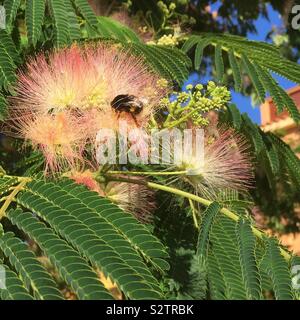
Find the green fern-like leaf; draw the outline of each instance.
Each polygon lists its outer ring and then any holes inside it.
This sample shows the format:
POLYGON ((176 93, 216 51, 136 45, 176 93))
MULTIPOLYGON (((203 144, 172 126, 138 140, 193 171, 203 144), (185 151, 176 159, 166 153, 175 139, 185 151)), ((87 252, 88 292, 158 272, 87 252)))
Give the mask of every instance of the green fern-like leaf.
POLYGON ((55 282, 53 280, 42 266, 35 257, 33 253, 27 249, 27 246, 19 239, 14 237, 13 233, 5 233, 0 239, 0 250, 8 257, 10 262, 15 268, 19 274, 25 285, 28 290, 32 290, 35 297, 40 300, 53 300, 62 299, 62 297, 56 286, 55 282))
POLYGON ((294 182, 294 183, 300 187, 300 161, 295 154, 287 144, 286 144, 279 138, 275 135, 271 133, 269 133, 269 138, 274 144, 274 146, 279 154, 283 157, 285 161, 284 161, 287 167, 290 174, 290 176, 294 182))
POLYGON ((12 44, 12 40, 10 38, 4 30, 0 30, 0 90, 3 86, 4 89, 8 91, 10 90, 10 86, 14 83, 16 77, 15 76, 16 64, 13 58, 17 59, 17 55, 15 51, 14 52, 15 49, 12 44))
POLYGON ((191 264, 188 274, 189 272, 189 283, 187 283, 186 288, 186 292, 185 297, 186 295, 188 299, 191 299, 202 300, 206 298, 207 289, 206 270, 202 263, 202 262, 198 255, 193 255, 191 260, 191 264))
MULTIPOLYGON (((275 146, 271 143, 270 146, 265 149, 266 154, 269 161, 270 167, 274 176, 275 176, 279 173, 280 169, 280 161, 278 151, 277 151, 275 146)), ((265 139, 267 140, 269 137, 270 136, 266 136, 265 139)))
POLYGON ((42 27, 42 25, 45 13, 45 0, 27 0, 26 3, 25 18, 28 36, 29 42, 30 43, 35 46, 36 44, 39 39, 42 27))
POLYGON ((261 292, 260 277, 258 269, 256 262, 255 251, 255 246, 256 240, 251 229, 249 221, 242 219, 240 219, 237 224, 236 229, 237 236, 239 248, 239 253, 242 270, 243 277, 246 288, 248 299, 261 299, 261 292))
POLYGON ((242 123, 242 118, 240 113, 238 109, 235 104, 230 104, 228 107, 228 112, 230 113, 233 127, 238 130, 240 130, 242 123))
POLYGON ((1 30, 0 28, 0 45, 10 58, 12 64, 17 65, 21 63, 22 61, 13 41, 11 37, 7 32, 6 30, 1 30))
POLYGON ((12 30, 12 26, 15 20, 17 13, 18 8, 20 7, 21 1, 22 0, 5 0, 3 4, 5 9, 6 15, 6 30, 8 30, 10 32, 12 30))
POLYGON ((224 74, 224 64, 222 54, 222 49, 221 45, 217 45, 215 49, 215 56, 216 74, 217 80, 221 83, 223 82, 224 74))
POLYGON ((39 181, 28 184, 25 191, 19 196, 17 201, 25 207, 32 210, 53 227, 59 235, 67 240, 83 255, 89 259, 91 263, 100 269, 118 284, 119 288, 129 297, 134 299, 149 298, 160 298, 160 291, 157 282, 143 262, 141 256, 159 270, 163 270, 169 266, 163 259, 167 256, 162 245, 149 232, 144 226, 140 224, 130 215, 124 213, 105 199, 100 198, 98 194, 88 191, 83 187, 77 185, 67 180, 59 184, 47 183, 39 181), (136 249, 141 255, 137 254, 136 249))
POLYGON ((248 56, 244 55, 242 57, 242 62, 247 72, 247 73, 251 79, 254 86, 258 95, 260 102, 263 103, 265 99, 265 95, 266 95, 265 91, 260 79, 259 75, 251 62, 247 57, 248 56))
POLYGON ((212 299, 263 299, 265 293, 274 292, 276 299, 293 299, 294 295, 291 289, 291 277, 288 264, 281 252, 278 243, 272 238, 264 237, 258 241, 255 237, 250 222, 242 218, 235 222, 220 214, 216 219, 211 232, 208 256, 208 282, 212 299))
MULTIPOLYGON (((241 70, 239 66, 239 61, 242 61, 244 69, 251 79, 261 102, 265 101, 266 92, 269 91, 275 102, 280 112, 285 108, 287 109, 295 121, 298 122, 300 118, 300 114, 294 102, 275 81, 269 73, 274 73, 283 76, 292 81, 298 83, 300 78, 300 65, 286 59, 281 55, 279 50, 274 46, 263 42, 251 41, 241 37, 227 34, 221 34, 204 33, 190 36, 183 46, 183 50, 187 52, 195 46, 201 46, 205 47, 209 44, 215 47, 215 58, 218 80, 222 74, 222 61, 220 58, 220 50, 228 52, 230 66, 231 66, 235 83, 235 89, 239 91, 241 84, 241 70)), ((195 56, 194 60, 198 63, 199 57, 195 57, 198 52, 195 52, 195 56)), ((202 52, 200 54, 202 58, 202 52)))
POLYGON ((274 292, 276 299, 281 300, 292 300, 293 296, 291 286, 292 282, 290 273, 287 262, 284 259, 281 254, 276 240, 272 238, 268 238, 265 240, 266 246, 266 253, 264 257, 264 261, 263 262, 264 268, 269 275, 272 281, 274 292))
POLYGON ((66 0, 50 0, 49 4, 50 6, 54 21, 55 29, 55 45, 59 47, 68 43, 69 41, 69 26, 68 19, 66 19, 66 0))
POLYGON ((214 300, 226 300, 227 294, 228 296, 229 289, 226 284, 224 277, 224 274, 219 265, 216 256, 212 250, 209 254, 208 259, 208 283, 210 290, 211 299, 214 300))
POLYGON ((18 162, 16 164, 16 169, 20 169, 24 171, 24 175, 27 176, 32 176, 37 173, 43 170, 45 160, 43 154, 42 154, 38 152, 32 152, 29 156, 22 159, 18 162))
POLYGON ((8 211, 7 215, 8 219, 20 229, 26 233, 30 238, 36 241, 45 254, 50 260, 61 276, 76 294, 79 299, 86 300, 93 300, 112 299, 111 295, 110 295, 100 282, 98 276, 82 257, 70 246, 63 240, 58 237, 53 231, 28 212, 22 212, 21 209, 8 211))
POLYGON ((218 203, 214 202, 205 210, 203 214, 198 237, 197 248, 197 255, 198 255, 205 258, 207 254, 209 237, 210 233, 214 220, 215 217, 218 213, 220 209, 220 205, 218 203))
POLYGON ((163 272, 169 268, 169 265, 163 260, 168 257, 168 256, 163 246, 155 237, 151 235, 147 228, 143 225, 139 223, 137 225, 137 220, 128 214, 124 216, 124 213, 116 205, 114 208, 110 208, 111 204, 108 200, 99 197, 97 193, 90 193, 85 187, 76 185, 71 180, 65 180, 58 185, 64 188, 64 190, 68 192, 68 196, 73 196, 77 202, 82 201, 84 205, 88 207, 93 212, 110 224, 115 230, 122 234, 125 239, 130 242, 130 244, 142 254, 143 258, 154 266, 159 271, 163 272), (136 227, 133 233, 129 225, 131 224, 136 227), (103 207, 103 211, 100 215, 97 209, 101 210, 103 207), (89 195, 88 199, 83 195, 89 195), (97 204, 99 207, 95 207, 97 204))
POLYGON ((204 43, 199 43, 196 45, 195 54, 195 59, 194 63, 195 67, 195 70, 200 70, 200 67, 203 56, 203 52, 205 48, 209 43, 207 42, 202 42, 204 43))
POLYGON ((155 71, 159 73, 165 78, 169 80, 174 81, 181 85, 187 78, 189 73, 189 69, 191 65, 191 61, 181 50, 169 47, 149 45, 140 44, 136 43, 133 43, 126 46, 134 54, 138 56, 142 56, 145 60, 155 71))
POLYGON ((244 215, 248 210, 250 208, 254 205, 250 198, 246 197, 246 195, 243 195, 243 198, 241 198, 239 192, 235 190, 227 189, 226 189, 221 192, 218 193, 217 198, 219 203, 224 207, 235 213, 240 216, 244 215))
MULTIPOLYGON (((217 222, 214 224, 211 235, 211 246, 209 256, 213 254, 213 259, 220 270, 220 275, 214 275, 210 269, 208 269, 209 277, 215 279, 211 282, 219 284, 216 286, 221 288, 226 292, 220 293, 228 299, 247 299, 247 294, 243 280, 241 277, 242 272, 242 268, 240 264, 238 248, 237 247, 237 240, 235 230, 235 222, 225 217, 219 216, 217 222)), ((211 266, 211 261, 208 265, 211 266)))
POLYGON ((106 38, 113 39, 125 42, 131 42, 140 43, 141 41, 140 39, 135 32, 126 26, 113 19, 106 17, 101 16, 97 18, 98 20, 98 33, 100 37, 106 38))
POLYGON ((281 88, 278 84, 276 80, 274 80, 270 74, 263 68, 258 65, 254 66, 258 71, 260 75, 260 78, 264 87, 267 92, 268 90, 271 96, 272 96, 275 103, 277 107, 279 112, 281 112, 286 108, 288 111, 290 115, 296 122, 300 121, 300 114, 294 102, 286 92, 286 91, 281 88))
POLYGON ((97 18, 91 7, 87 1, 88 0, 73 0, 73 2, 75 6, 79 11, 81 14, 85 19, 90 26, 96 30, 98 25, 97 18))
POLYGON ((229 61, 230 65, 232 69, 234 81, 234 87, 235 91, 240 92, 241 90, 242 85, 241 68, 239 63, 232 49, 230 49, 228 53, 229 61))
POLYGON ((5 118, 7 114, 7 108, 8 106, 7 101, 4 96, 0 93, 0 121, 3 121, 5 118))
POLYGON ((22 282, 14 271, 10 270, 9 267, 1 263, 1 260, 0 262, 0 266, 4 268, 5 270, 5 287, 4 289, 0 289, 0 300, 32 300, 34 299, 29 293, 22 282))
POLYGON ((264 142, 260 133, 260 131, 258 127, 254 124, 252 122, 247 114, 242 114, 243 123, 244 127, 242 128, 246 129, 247 127, 247 130, 244 130, 245 135, 248 136, 253 145, 255 150, 256 156, 258 156, 262 150, 264 150, 265 147, 264 142))
POLYGON ((284 89, 279 86, 279 91, 283 100, 284 106, 286 108, 290 115, 292 119, 293 119, 298 123, 300 120, 300 113, 292 98, 290 97, 284 89))
POLYGON ((1 196, 7 193, 10 189, 12 187, 18 183, 18 179, 13 177, 0 177, 0 196, 1 196))
POLYGON ((267 70, 263 68, 258 65, 254 65, 255 70, 260 74, 260 78, 262 85, 263 85, 266 92, 269 92, 273 99, 279 112, 282 112, 284 109, 284 103, 280 93, 280 90, 278 84, 267 71, 267 70))
POLYGON ((72 0, 64 0, 65 9, 67 12, 68 21, 69 27, 69 39, 73 41, 78 40, 82 38, 81 30, 80 29, 79 20, 74 9, 72 2, 72 0))
MULTIPOLYGON (((187 52, 191 50, 195 45, 201 44, 201 42, 199 40, 198 36, 192 35, 191 35, 183 45, 182 47, 182 51, 187 52)), ((208 42, 207 46, 209 44, 208 42)), ((203 50, 205 48, 204 46, 203 50)), ((203 40, 202 42, 204 42, 203 40)))

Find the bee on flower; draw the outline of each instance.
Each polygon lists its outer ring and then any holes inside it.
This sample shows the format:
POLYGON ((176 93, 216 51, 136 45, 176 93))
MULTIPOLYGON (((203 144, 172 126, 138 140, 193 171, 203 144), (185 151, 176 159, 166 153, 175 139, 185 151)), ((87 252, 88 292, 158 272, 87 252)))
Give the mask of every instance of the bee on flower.
POLYGON ((94 143, 98 131, 104 128, 108 128, 119 131, 119 121, 125 121, 131 129, 147 126, 149 119, 156 110, 159 100, 165 95, 168 90, 167 86, 160 85, 161 79, 158 75, 149 70, 142 58, 131 55, 127 52, 117 47, 100 44, 80 46, 74 45, 69 48, 59 49, 48 54, 42 53, 28 62, 25 70, 19 72, 18 80, 15 89, 16 95, 11 98, 10 118, 11 126, 17 129, 18 136, 31 144, 36 149, 42 151, 46 159, 46 169, 54 172, 62 170, 66 167, 73 168, 81 158, 80 154, 85 147, 94 143))

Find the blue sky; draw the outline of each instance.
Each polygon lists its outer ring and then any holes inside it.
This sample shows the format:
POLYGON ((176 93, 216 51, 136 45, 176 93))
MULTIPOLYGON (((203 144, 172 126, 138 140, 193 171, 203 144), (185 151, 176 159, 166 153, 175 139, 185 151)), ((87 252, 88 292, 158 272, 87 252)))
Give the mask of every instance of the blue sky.
MULTIPOLYGON (((268 7, 269 21, 263 17, 261 17, 256 21, 255 25, 257 30, 257 34, 249 33, 247 37, 251 40, 264 41, 266 40, 267 33, 271 30, 272 26, 282 26, 281 18, 278 12, 274 11, 270 5, 268 7)), ((260 112, 258 106, 252 106, 250 97, 244 97, 243 95, 236 93, 232 90, 232 102, 237 105, 241 112, 247 112, 251 118, 253 122, 260 124, 261 121, 260 116, 260 112)), ((195 84, 200 82, 201 83, 206 83, 209 79, 206 77, 201 77, 196 73, 192 73, 187 83, 191 83, 195 84)), ((275 75, 274 77, 283 88, 286 89, 296 86, 294 85, 296 84, 285 79, 275 75)), ((217 4, 212 5, 212 11, 216 10, 220 7, 220 3, 215 3, 217 4)))

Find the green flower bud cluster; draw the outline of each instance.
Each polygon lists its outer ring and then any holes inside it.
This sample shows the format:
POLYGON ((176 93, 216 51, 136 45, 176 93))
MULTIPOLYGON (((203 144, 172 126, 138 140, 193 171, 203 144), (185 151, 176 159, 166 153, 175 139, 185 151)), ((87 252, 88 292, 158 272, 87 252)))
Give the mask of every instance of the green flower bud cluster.
POLYGON ((130 8, 132 5, 132 1, 131 0, 127 0, 124 4, 124 5, 126 8, 130 8))
POLYGON ((175 93, 176 99, 171 102, 166 98, 161 101, 161 105, 168 110, 169 113, 166 121, 164 125, 165 127, 181 125, 181 127, 186 125, 187 121, 191 121, 198 126, 207 126, 209 122, 207 115, 209 111, 218 111, 226 109, 226 105, 231 99, 230 91, 225 86, 217 86, 213 81, 209 81, 205 89, 202 84, 197 84, 196 86, 190 85, 186 86, 186 92, 175 93))
POLYGON ((182 14, 181 16, 180 14, 180 19, 182 24, 187 24, 192 25, 196 24, 197 21, 196 20, 194 17, 190 17, 186 14, 182 14))
POLYGON ((176 8, 176 4, 172 2, 169 6, 169 10, 172 11, 174 11, 176 8))
POLYGON ((188 4, 189 0, 177 0, 178 5, 183 6, 188 4))
POLYGON ((157 6, 158 4, 158 6, 161 10, 165 16, 169 16, 176 8, 176 4, 173 2, 170 3, 169 7, 162 1, 158 1, 157 6))
POLYGON ((178 37, 174 35, 171 34, 167 35, 163 35, 159 40, 158 38, 157 45, 161 45, 174 46, 178 45, 178 37))
POLYGON ((189 24, 192 25, 196 24, 197 21, 196 20, 194 17, 190 17, 189 20, 189 24))
POLYGON ((167 88, 169 84, 168 80, 167 80, 164 78, 160 78, 157 82, 158 89, 159 88, 163 88, 161 89, 166 88, 167 88))

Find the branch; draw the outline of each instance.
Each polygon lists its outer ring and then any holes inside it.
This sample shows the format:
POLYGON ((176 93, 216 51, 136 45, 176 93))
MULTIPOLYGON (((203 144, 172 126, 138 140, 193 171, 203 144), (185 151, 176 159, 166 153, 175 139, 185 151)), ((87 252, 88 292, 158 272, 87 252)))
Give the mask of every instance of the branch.
MULTIPOLYGON (((187 199, 195 201, 207 207, 208 206, 213 202, 198 196, 178 189, 155 183, 151 182, 146 182, 147 186, 154 189, 164 191, 175 194, 179 196, 187 198, 187 199)), ((223 214, 236 222, 238 221, 240 217, 226 208, 223 208, 219 211, 223 214)), ((252 231, 255 236, 260 239, 262 239, 267 236, 265 233, 259 230, 253 226, 251 226, 252 231)), ((283 257, 288 261, 291 259, 291 255, 285 250, 281 248, 280 247, 280 251, 283 257)))
POLYGON ((32 180, 29 178, 23 178, 20 183, 16 186, 12 192, 6 199, 0 210, 0 221, 5 215, 5 213, 7 209, 11 203, 14 199, 17 194, 21 191, 26 184, 28 182, 32 180))

